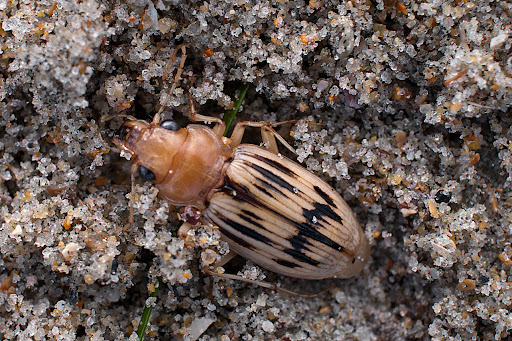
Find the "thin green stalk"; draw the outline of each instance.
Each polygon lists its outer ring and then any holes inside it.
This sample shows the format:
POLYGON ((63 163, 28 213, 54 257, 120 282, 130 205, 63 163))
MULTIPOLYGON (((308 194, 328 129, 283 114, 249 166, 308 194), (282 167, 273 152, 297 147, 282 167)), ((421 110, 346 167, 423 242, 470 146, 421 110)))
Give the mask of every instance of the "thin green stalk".
MULTIPOLYGON (((147 305, 144 308, 139 325, 137 330, 137 334, 139 338, 139 341, 143 341, 145 333, 147 326, 149 323, 150 315, 151 317, 152 307, 147 305)), ((161 284, 161 278, 159 278, 158 281, 155 286, 155 290, 150 295, 150 297, 157 297, 158 292, 161 284)))
POLYGON ((247 92, 250 86, 250 83, 245 83, 239 88, 239 92, 238 96, 234 99, 234 105, 232 109, 226 111, 224 115, 223 119, 226 124, 226 129, 224 135, 225 136, 227 136, 229 130, 235 117, 239 110, 241 105, 243 102, 245 98, 247 92))

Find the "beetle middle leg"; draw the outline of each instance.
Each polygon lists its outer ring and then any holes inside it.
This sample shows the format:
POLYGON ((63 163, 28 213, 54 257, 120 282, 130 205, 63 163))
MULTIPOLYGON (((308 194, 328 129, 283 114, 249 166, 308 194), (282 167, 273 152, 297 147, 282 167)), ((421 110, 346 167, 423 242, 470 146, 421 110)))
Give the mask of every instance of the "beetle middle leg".
POLYGON ((293 120, 279 122, 272 123, 265 121, 260 121, 256 122, 250 121, 244 121, 238 122, 233 130, 231 137, 231 147, 235 147, 240 144, 245 131, 245 127, 252 127, 261 128, 261 133, 263 142, 268 145, 269 150, 277 154, 279 153, 276 139, 281 143, 289 150, 296 155, 295 149, 277 132, 272 128, 284 124, 296 122, 293 120))

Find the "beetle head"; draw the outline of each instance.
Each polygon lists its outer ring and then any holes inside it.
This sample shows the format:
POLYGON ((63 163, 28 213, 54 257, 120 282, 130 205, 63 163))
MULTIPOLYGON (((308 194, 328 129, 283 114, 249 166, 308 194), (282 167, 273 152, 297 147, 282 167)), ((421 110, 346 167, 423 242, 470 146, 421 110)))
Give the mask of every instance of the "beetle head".
POLYGON ((161 183, 167 177, 172 175, 174 171, 173 166, 174 157, 183 144, 187 136, 187 130, 183 128, 176 130, 172 130, 154 123, 149 123, 138 120, 129 120, 123 124, 116 135, 113 139, 114 144, 120 149, 132 156, 131 160, 141 168, 141 174, 146 180, 154 179, 156 184, 161 183))
POLYGON ((137 143, 141 137, 144 131, 148 128, 149 124, 145 122, 141 121, 130 120, 125 122, 119 129, 113 139, 115 145, 122 150, 133 154, 137 143))

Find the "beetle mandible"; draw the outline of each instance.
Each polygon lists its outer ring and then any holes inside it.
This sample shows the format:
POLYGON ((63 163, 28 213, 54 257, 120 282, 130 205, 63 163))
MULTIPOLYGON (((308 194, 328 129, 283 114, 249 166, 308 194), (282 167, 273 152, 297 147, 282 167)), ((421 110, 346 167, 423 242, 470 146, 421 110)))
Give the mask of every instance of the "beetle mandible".
MULTIPOLYGON (((161 108, 150 123, 135 119, 126 121, 113 141, 123 151, 131 155, 132 164, 132 175, 138 167, 146 180, 153 180, 161 196, 172 204, 178 206, 190 206, 201 212, 200 219, 202 223, 215 225, 219 228, 222 239, 228 243, 231 250, 261 266, 282 275, 305 279, 347 278, 359 273, 369 257, 370 248, 366 237, 350 207, 332 187, 315 175, 291 160, 278 153, 276 138, 294 153, 295 151, 272 127, 278 125, 267 122, 252 122, 246 121, 237 123, 230 139, 223 137, 226 125, 220 118, 200 115, 195 110, 193 101, 189 94, 190 120, 216 123, 213 129, 203 125, 193 124, 180 128, 173 120, 160 121, 161 108), (240 144, 246 126, 261 128, 263 140, 269 145, 269 149, 249 144, 240 144)), ((171 94, 181 73, 178 68, 171 94)), ((181 68, 184 63, 185 51, 182 47, 182 57, 181 68)))

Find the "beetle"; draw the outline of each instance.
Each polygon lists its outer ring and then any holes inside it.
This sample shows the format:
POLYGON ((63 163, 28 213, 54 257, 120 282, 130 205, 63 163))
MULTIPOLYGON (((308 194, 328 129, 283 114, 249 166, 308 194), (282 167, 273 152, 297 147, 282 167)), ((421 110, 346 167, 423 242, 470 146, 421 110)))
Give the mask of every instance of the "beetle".
MULTIPOLYGON (((348 205, 333 188, 317 176, 278 152, 276 139, 293 152, 296 151, 272 128, 280 123, 242 121, 236 124, 230 139, 223 136, 226 126, 220 118, 201 115, 196 112, 193 101, 188 95, 191 122, 205 122, 216 123, 213 128, 198 124, 181 127, 173 120, 160 120, 162 109, 148 122, 132 118, 124 122, 113 141, 118 148, 132 157, 132 187, 135 172, 139 169, 143 178, 154 182, 161 196, 173 205, 192 208, 200 212, 199 221, 217 226, 221 234, 221 239, 227 242, 231 250, 259 265, 278 274, 304 279, 347 278, 352 277, 361 271, 369 257, 370 249, 368 241, 354 214, 348 205), (241 143, 246 126, 261 128, 262 137, 270 148, 241 143)), ((178 69, 171 94, 181 71, 178 69)), ((214 274, 232 279, 234 275, 214 274)))
POLYGON ((192 109, 190 120, 216 122, 214 129, 195 123, 181 129, 174 121, 167 120, 160 123, 160 115, 156 115, 151 123, 139 120, 128 120, 122 125, 118 134, 113 140, 119 149, 131 155, 132 163, 146 180, 152 180, 164 199, 177 206, 190 206, 201 212, 200 220, 206 224, 213 224, 219 228, 222 237, 236 253, 263 267, 283 275, 306 279, 347 278, 360 272, 369 256, 369 244, 354 214, 348 205, 332 187, 315 175, 286 157, 277 153, 275 138, 281 139, 268 122, 238 122, 230 140, 222 136, 225 128, 224 122, 218 118, 199 115, 192 109), (251 144, 239 144, 246 126, 261 127, 263 136, 270 142, 271 150, 251 144))

